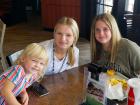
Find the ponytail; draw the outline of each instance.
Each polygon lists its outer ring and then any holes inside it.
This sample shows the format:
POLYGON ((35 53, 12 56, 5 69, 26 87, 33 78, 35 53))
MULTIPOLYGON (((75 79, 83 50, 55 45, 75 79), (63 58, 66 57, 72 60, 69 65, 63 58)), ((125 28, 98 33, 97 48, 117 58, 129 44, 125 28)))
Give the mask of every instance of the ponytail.
POLYGON ((73 66, 75 62, 74 49, 73 45, 69 48, 68 53, 68 63, 72 66, 73 66))

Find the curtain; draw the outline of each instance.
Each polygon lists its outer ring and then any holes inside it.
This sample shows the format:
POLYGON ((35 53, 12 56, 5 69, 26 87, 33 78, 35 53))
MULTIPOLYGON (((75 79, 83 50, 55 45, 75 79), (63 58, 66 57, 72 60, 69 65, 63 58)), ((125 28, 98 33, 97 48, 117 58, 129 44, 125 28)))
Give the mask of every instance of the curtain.
POLYGON ((90 40, 90 36, 91 26, 92 20, 96 15, 96 8, 97 0, 81 0, 81 16, 80 31, 80 37, 83 37, 89 40, 90 40))

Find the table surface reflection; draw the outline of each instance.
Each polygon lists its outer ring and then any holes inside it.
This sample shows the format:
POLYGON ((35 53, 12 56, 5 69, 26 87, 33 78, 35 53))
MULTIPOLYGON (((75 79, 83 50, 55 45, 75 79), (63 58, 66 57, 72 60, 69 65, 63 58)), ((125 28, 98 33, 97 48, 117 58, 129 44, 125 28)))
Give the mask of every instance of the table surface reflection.
POLYGON ((29 91, 29 105, 79 105, 85 98, 86 89, 87 73, 88 73, 87 70, 84 70, 84 66, 79 66, 81 67, 74 68, 70 70, 65 71, 61 73, 55 74, 53 75, 45 76, 41 82, 42 85, 48 89, 49 93, 48 95, 40 97, 35 94, 30 90, 29 91))

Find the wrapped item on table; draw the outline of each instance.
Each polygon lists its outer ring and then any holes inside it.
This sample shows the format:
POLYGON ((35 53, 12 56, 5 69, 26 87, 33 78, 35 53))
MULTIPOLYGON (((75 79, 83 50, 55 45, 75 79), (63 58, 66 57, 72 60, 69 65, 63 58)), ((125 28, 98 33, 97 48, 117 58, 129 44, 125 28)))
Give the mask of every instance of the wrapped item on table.
POLYGON ((106 88, 106 97, 110 99, 115 99, 122 100, 124 98, 124 94, 123 90, 122 85, 123 84, 119 83, 115 85, 108 84, 108 86, 106 88))
POLYGON ((112 78, 109 79, 105 88, 106 88, 106 97, 110 99, 114 99, 121 100, 125 99, 127 95, 126 92, 127 94, 127 81, 124 79, 120 77, 119 78, 119 73, 116 77, 112 78))

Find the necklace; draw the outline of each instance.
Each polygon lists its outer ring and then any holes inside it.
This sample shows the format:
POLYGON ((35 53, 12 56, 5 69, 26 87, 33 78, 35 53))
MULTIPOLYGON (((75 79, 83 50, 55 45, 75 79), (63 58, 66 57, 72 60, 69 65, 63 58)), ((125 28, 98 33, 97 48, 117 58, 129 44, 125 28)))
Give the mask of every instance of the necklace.
MULTIPOLYGON (((53 66, 52 71, 54 71, 54 65, 55 61, 54 52, 55 52, 54 45, 53 46, 53 66)), ((64 58, 61 66, 58 72, 60 72, 63 67, 65 60, 66 60, 67 52, 66 53, 66 54, 64 58)))

